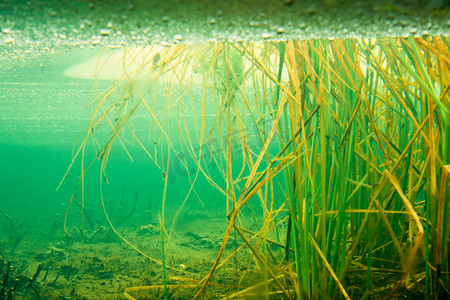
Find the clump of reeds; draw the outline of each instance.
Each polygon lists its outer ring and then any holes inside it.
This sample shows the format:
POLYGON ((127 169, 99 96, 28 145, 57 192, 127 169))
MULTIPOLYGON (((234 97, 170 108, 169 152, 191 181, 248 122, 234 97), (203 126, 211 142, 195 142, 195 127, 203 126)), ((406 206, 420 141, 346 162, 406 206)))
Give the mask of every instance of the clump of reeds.
MULTIPOLYGON (((388 297, 401 287, 425 286, 426 296, 448 294, 449 279, 450 119, 450 56, 448 39, 442 37, 347 39, 232 44, 228 43, 207 44, 201 47, 174 46, 123 50, 123 58, 130 52, 142 63, 120 79, 94 102, 91 123, 76 154, 82 156, 90 141, 97 154, 95 161, 81 164, 82 171, 79 181, 82 185, 87 167, 96 161, 101 165, 100 183, 107 181, 106 166, 111 149, 116 144, 126 151, 131 139, 138 144, 162 172, 166 190, 168 171, 164 158, 176 152, 191 188, 187 193, 194 191, 197 178, 203 176, 222 193, 227 205, 228 228, 210 272, 199 284, 198 298, 213 279, 214 272, 245 247, 251 251, 259 271, 264 275, 267 295, 276 293, 288 298, 334 298, 339 294, 348 299, 354 293, 361 298, 375 292, 372 281, 380 272, 392 274, 393 285, 379 292, 388 297), (250 204, 261 207, 262 215, 257 217, 258 230, 250 230, 241 226, 242 210, 250 204), (230 256, 222 259, 227 242, 234 231, 244 241, 230 256), (146 135, 138 134, 133 116, 137 114, 144 115, 148 121, 146 135), (348 282, 356 272, 365 272, 366 279, 358 293, 348 282), (220 180, 211 176, 212 165, 222 175, 220 180), (277 245, 282 251, 274 252, 271 245, 277 245)), ((244 297, 252 292, 253 287, 240 287, 231 297, 244 297)), ((163 257, 166 250, 163 216, 160 223, 163 257)))

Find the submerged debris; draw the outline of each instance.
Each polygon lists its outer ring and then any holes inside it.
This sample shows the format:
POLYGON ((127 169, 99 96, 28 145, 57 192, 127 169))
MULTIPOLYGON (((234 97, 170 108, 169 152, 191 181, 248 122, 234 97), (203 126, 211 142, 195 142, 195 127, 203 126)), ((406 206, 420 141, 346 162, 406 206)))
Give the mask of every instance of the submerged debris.
POLYGON ((159 233, 159 228, 152 224, 147 224, 149 225, 144 225, 139 228, 138 233, 140 235, 146 235, 151 236, 160 234, 159 233))

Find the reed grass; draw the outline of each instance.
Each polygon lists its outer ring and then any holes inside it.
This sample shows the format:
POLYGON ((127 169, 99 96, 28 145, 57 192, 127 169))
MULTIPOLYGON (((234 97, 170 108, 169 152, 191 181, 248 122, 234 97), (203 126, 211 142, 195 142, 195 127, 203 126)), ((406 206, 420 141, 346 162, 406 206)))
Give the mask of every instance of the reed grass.
MULTIPOLYGON (((449 41, 443 37, 411 37, 405 38, 349 39, 277 42, 217 43, 194 47, 180 45, 141 51, 148 54, 139 69, 121 79, 92 101, 93 111, 90 125, 76 151, 71 166, 81 156, 81 174, 78 182, 83 190, 84 174, 94 162, 101 164, 100 182, 105 180, 106 166, 111 148, 121 146, 126 152, 131 140, 145 151, 156 167, 167 173, 163 158, 178 152, 191 187, 187 193, 196 193, 197 177, 202 176, 222 194, 227 206, 228 225, 216 258, 209 273, 199 282, 195 298, 201 298, 206 286, 213 283, 215 271, 231 261, 242 249, 247 248, 255 259, 257 268, 264 274, 266 295, 275 294, 288 299, 367 297, 376 292, 373 282, 381 272, 398 272, 401 276, 392 276, 381 294, 387 297, 397 292, 399 287, 424 289, 427 297, 448 296, 450 283, 449 254, 450 226, 449 218, 450 180, 450 63, 449 41), (148 135, 135 134, 133 115, 143 113, 148 121, 148 135), (233 233, 243 241, 230 256, 221 261, 226 246, 233 233), (249 206, 258 231, 243 228, 243 209, 249 206), (97 153, 95 161, 84 163, 84 153, 90 142, 97 153), (146 78, 151 87, 141 92, 135 88, 135 77, 146 78), (367 278, 358 283, 354 274, 363 271, 367 278), (285 255, 275 255, 269 244, 277 246, 285 255), (154 139, 167 146, 153 146, 154 139), (222 178, 212 176, 212 167, 222 178), (171 138, 174 131, 179 134, 176 141, 171 138), (262 215, 257 215, 257 207, 261 207, 262 215), (196 166, 190 168, 187 158, 196 166)), ((237 286, 232 298, 245 297, 260 287, 237 286)), ((164 246, 164 221, 160 221, 163 253, 168 250, 164 246)), ((165 296, 169 286, 164 275, 165 296)), ((129 244, 137 248, 118 233, 129 244)))

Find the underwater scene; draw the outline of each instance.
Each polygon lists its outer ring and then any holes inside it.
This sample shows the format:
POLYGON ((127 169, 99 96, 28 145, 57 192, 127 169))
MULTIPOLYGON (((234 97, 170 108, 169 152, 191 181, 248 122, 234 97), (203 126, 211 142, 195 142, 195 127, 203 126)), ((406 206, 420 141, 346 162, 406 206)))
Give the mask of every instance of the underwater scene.
POLYGON ((222 41, 105 47, 45 48, 24 59, 14 50, 2 51, 0 91, 0 299, 425 299, 448 299, 450 282, 450 215, 450 40, 444 36, 410 36, 401 37, 313 39, 300 41, 222 41))

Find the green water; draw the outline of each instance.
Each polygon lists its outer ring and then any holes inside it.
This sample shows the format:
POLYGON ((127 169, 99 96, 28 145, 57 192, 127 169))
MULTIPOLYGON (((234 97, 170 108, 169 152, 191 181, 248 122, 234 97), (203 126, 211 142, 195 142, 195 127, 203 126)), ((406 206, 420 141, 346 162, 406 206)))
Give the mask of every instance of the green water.
POLYGON ((448 211, 449 187, 443 192, 448 152, 448 77, 449 1, 223 1, 214 6, 207 0, 191 1, 67 2, 0 0, 0 246, 0 299, 135 299, 191 299, 202 289, 201 299, 253 298, 290 298, 342 298, 348 293, 353 298, 418 297, 448 295, 448 211), (277 115, 281 117, 266 152, 263 147, 277 115), (204 280, 220 255, 212 280, 204 280), (262 162, 253 170, 256 159, 262 162))
MULTIPOLYGON (((80 173, 80 159, 76 160, 70 174, 58 190, 58 186, 71 162, 73 150, 88 125, 89 119, 89 104, 92 99, 93 80, 64 77, 64 72, 82 58, 77 51, 63 51, 49 54, 44 51, 30 58, 18 59, 12 54, 6 55, 6 64, 1 68, 0 99, 0 207, 2 211, 0 218, 0 254, 5 263, 9 260, 16 269, 18 265, 24 267, 13 276, 32 276, 40 262, 46 267, 49 273, 47 283, 57 277, 63 265, 82 270, 81 261, 76 257, 69 259, 69 254, 56 264, 47 262, 58 258, 47 255, 52 247, 64 248, 64 216, 73 192, 76 180, 80 173)), ((107 211, 113 223, 118 226, 121 232, 136 231, 142 225, 155 224, 160 213, 164 182, 160 171, 142 150, 128 144, 133 163, 120 147, 113 148, 106 171, 110 185, 105 184, 103 191, 107 211)), ((99 228, 109 228, 101 204, 99 168, 95 163, 85 177, 84 192, 84 220, 83 229, 87 238, 99 228)), ((171 182, 167 193, 168 225, 172 215, 183 201, 190 185, 181 172, 171 172, 171 182)), ((199 198, 208 195, 209 201, 202 203, 210 209, 223 209, 219 195, 204 179, 197 181, 199 198)), ((67 225, 71 233, 81 227, 81 190, 79 186, 67 217, 67 225)), ((59 297, 70 294, 70 287, 58 280, 63 285, 54 287, 52 293, 42 291, 42 295, 59 297)), ((200 201, 194 198, 188 200, 185 210, 201 207, 200 201)), ((106 254, 94 254, 82 250, 79 254, 83 257, 105 258, 106 254)), ((96 157, 92 147, 87 147, 86 160, 90 162, 96 157)), ((120 243, 114 239, 113 247, 120 249, 120 243)), ((87 280, 80 271, 78 281, 87 280)), ((22 294, 34 294, 22 287, 22 294)), ((112 294, 119 295, 123 294, 123 289, 112 294)), ((159 252, 151 251, 151 255, 159 256, 159 252)), ((96 51, 86 51, 87 55, 92 55, 96 51)), ((93 248, 99 242, 91 240, 93 248)), ((99 82, 107 87, 110 82, 99 82)), ((41 273, 38 281, 44 280, 41 273)))
MULTIPOLYGON (((89 121, 89 104, 92 99, 93 79, 75 79, 64 76, 64 71, 81 59, 78 51, 63 52, 55 54, 43 54, 34 59, 12 65, 2 75, 0 106, 0 135, 2 206, 5 211, 19 223, 24 223, 38 230, 36 224, 46 227, 45 220, 53 219, 56 213, 60 215, 64 212, 72 193, 76 179, 79 175, 80 159, 76 160, 73 168, 59 190, 56 190, 70 164, 73 152, 85 131, 89 121)), ((148 210, 149 201, 153 202, 151 208, 157 213, 164 185, 160 170, 132 140, 127 146, 133 162, 119 145, 114 147, 108 163, 107 174, 110 184, 106 186, 106 193, 113 203, 120 200, 126 203, 133 200, 120 198, 134 198, 135 193, 139 193, 138 210, 148 210)), ((170 186, 167 199, 169 204, 174 205, 183 200, 189 185, 185 172, 179 168, 177 158, 172 156, 173 169, 170 173, 170 186)), ((99 166, 95 163, 85 177, 85 193, 87 208, 99 209, 99 166)), ((216 205, 220 202, 218 193, 201 177, 197 183, 200 198, 204 192, 208 194, 211 205, 216 205)), ((92 147, 87 146, 86 161, 91 162, 95 157, 92 147)), ((110 81, 99 81, 97 85, 109 86, 110 81)), ((87 58, 97 52, 89 50, 84 52, 87 58)), ((77 195, 73 201, 79 202, 82 195, 77 195)), ((141 133, 138 128, 136 132, 146 135, 145 129, 141 133)), ((176 135, 173 144, 177 147, 176 135)), ((189 168, 195 170, 195 164, 189 168)), ((139 120, 139 114, 135 119, 139 120)))
MULTIPOLYGON (((114 233, 105 216, 105 211, 118 234, 155 259, 161 260, 158 218, 162 216, 162 204, 164 188, 167 179, 167 191, 165 201, 165 227, 172 240, 168 240, 168 265, 198 273, 206 273, 214 259, 226 226, 226 197, 200 173, 195 182, 195 190, 190 189, 198 167, 182 145, 181 139, 190 131, 193 151, 200 151, 199 137, 195 132, 194 117, 188 109, 182 116, 188 125, 186 131, 179 133, 176 115, 164 115, 163 101, 166 91, 162 89, 155 94, 154 115, 168 124, 172 150, 168 166, 167 139, 161 138, 161 132, 149 130, 145 109, 138 110, 129 122, 133 127, 133 132, 154 155, 158 165, 143 151, 132 135, 121 135, 122 144, 115 142, 111 150, 105 172, 101 173, 96 154, 100 149, 88 141, 84 154, 84 168, 93 163, 84 176, 83 187, 78 180, 81 173, 81 154, 75 161, 65 177, 73 157, 86 133, 93 110, 92 103, 113 84, 115 80, 98 80, 65 76, 68 69, 98 54, 100 50, 65 50, 49 52, 44 51, 18 59, 13 53, 3 52, 5 64, 1 68, 0 99, 0 209, 0 254, 3 261, 2 273, 5 277, 8 261, 13 267, 4 287, 11 288, 14 278, 38 276, 32 285, 25 281, 17 287, 22 297, 37 297, 30 286, 34 287, 44 298, 75 297, 122 299, 125 287, 144 285, 142 274, 148 274, 154 283, 161 283, 162 267, 142 260, 141 256, 114 233), (121 260, 127 261, 126 267, 118 265, 121 260), (63 233, 65 220, 68 233, 63 233)), ((210 148, 203 144, 202 165, 211 179, 224 189, 225 181, 216 161, 223 165, 221 147, 227 137, 214 137, 208 141, 210 148)), ((236 159, 232 163, 235 176, 241 171, 242 163, 237 132, 233 138, 236 159)), ((242 211, 242 216, 247 215, 250 229, 257 224, 262 209, 255 207, 251 215, 250 206, 242 211)), ((262 148, 262 142, 256 138, 256 129, 247 128, 255 154, 262 148)), ((207 105, 206 126, 211 126, 215 119, 215 106, 207 105)), ((108 133, 95 136, 101 144, 109 139, 108 133)), ((285 200, 283 194, 275 194, 277 206, 285 200)), ((188 96, 201 99, 200 89, 188 96)), ((268 151, 276 154, 279 148, 271 144, 268 151)), ((243 188, 244 181, 235 184, 235 188, 243 188)))
MULTIPOLYGON (((408 175, 409 185, 403 175, 408 173, 403 164, 398 165, 396 180, 381 162, 394 160, 407 144, 406 135, 412 135, 415 129, 401 121, 390 128, 384 112, 403 109, 369 92, 372 103, 381 107, 369 112, 349 87, 336 85, 329 77, 345 70, 328 69, 321 78, 330 88, 324 100, 312 93, 318 87, 306 77, 302 84, 284 56, 293 57, 292 44, 251 44, 243 50, 233 44, 210 44, 193 56, 194 47, 126 47, 116 50, 105 48, 43 51, 38 53, 2 52, 0 103, 1 210, 0 215, 0 296, 17 295, 18 299, 125 299, 158 299, 168 295, 173 299, 191 299, 197 293, 200 281, 216 266, 214 284, 220 283, 204 297, 213 299, 227 297, 243 287, 252 287, 258 298, 272 290, 289 294, 271 271, 291 272, 288 277, 301 278, 308 296, 319 279, 322 293, 327 290, 330 298, 335 287, 327 276, 328 263, 336 272, 351 263, 346 256, 350 250, 352 263, 367 255, 366 262, 349 271, 342 283, 358 295, 376 285, 353 273, 366 270, 370 279, 381 283, 384 288, 373 294, 381 295, 399 278, 402 257, 411 247, 414 234, 404 215, 408 200, 400 199, 389 188, 385 175, 402 196, 402 190, 415 202, 413 216, 423 215, 428 195, 417 182, 420 171, 408 175), (392 154, 367 137, 370 113, 377 117, 370 123, 398 153, 392 154), (396 250, 380 226, 382 220, 403 250, 391 261, 386 259, 396 250), (379 198, 386 206, 374 209, 374 198, 379 198), (393 213, 383 220, 374 218, 379 214, 393 213), (259 48, 249 59, 240 52, 248 53, 259 48), (353 127, 343 125, 349 120, 357 120, 353 127), (415 183, 419 191, 406 192, 415 183), (373 147, 366 153, 358 147, 373 147)), ((360 62, 369 79, 380 75, 360 62)), ((320 46, 336 46, 334 41, 313 41, 320 46)), ((421 161, 422 147, 415 145, 416 160, 421 161)), ((420 269, 425 267, 424 259, 412 256, 420 269)), ((343 40, 350 47, 356 41, 343 40)), ((417 216, 417 229, 423 226, 417 216)))

